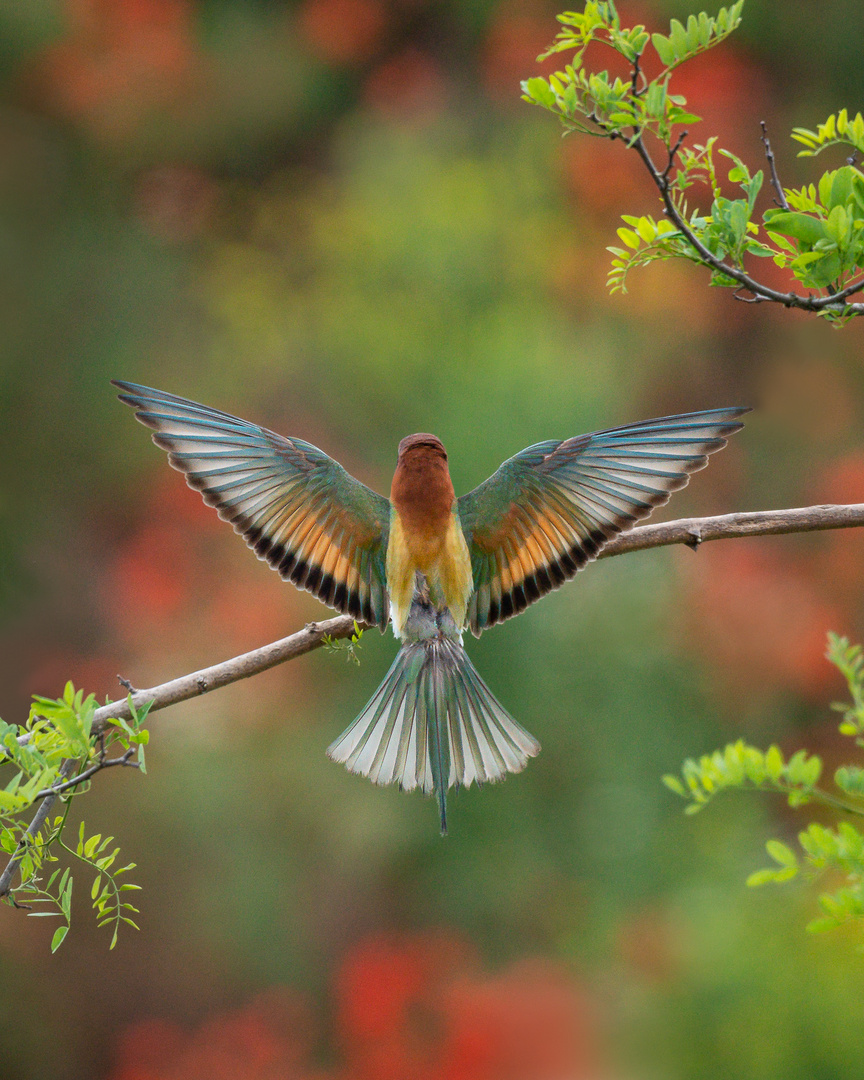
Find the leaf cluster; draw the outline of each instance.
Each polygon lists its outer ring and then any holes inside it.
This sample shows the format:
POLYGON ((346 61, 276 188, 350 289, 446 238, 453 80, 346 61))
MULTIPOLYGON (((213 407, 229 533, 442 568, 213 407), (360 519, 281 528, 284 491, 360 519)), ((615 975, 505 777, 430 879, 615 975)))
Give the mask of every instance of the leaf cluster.
POLYGON ((136 710, 130 694, 128 699, 132 720, 112 719, 104 731, 94 732, 95 695, 86 695, 68 682, 61 698, 53 699, 35 696, 24 728, 0 721, 0 767, 8 778, 0 791, 0 848, 9 858, 9 865, 21 877, 17 887, 10 882, 3 899, 14 906, 27 909, 32 917, 55 917, 63 920, 52 938, 52 952, 62 944, 70 927, 73 880, 70 864, 49 869, 52 864, 74 860, 95 871, 90 897, 100 926, 113 926, 111 949, 116 943, 120 922, 135 925, 128 913, 138 911, 120 894, 139 887, 116 879, 133 868, 135 863, 114 867, 120 848, 108 849, 114 837, 87 836, 85 823, 80 821, 77 844, 71 847, 64 838, 72 801, 89 790, 93 775, 112 765, 133 766, 145 771, 144 749, 150 734, 142 725, 149 706, 136 710), (62 813, 47 817, 36 830, 30 824, 33 808, 45 798, 62 806, 62 813), (50 910, 28 910, 44 903, 50 910))
POLYGON ((624 29, 614 1, 588 0, 583 12, 567 12, 557 17, 562 27, 550 48, 537 59, 542 60, 558 52, 573 51, 573 55, 564 69, 546 78, 540 75, 522 82, 523 98, 558 115, 567 130, 625 140, 631 145, 647 131, 666 141, 675 125, 694 123, 700 119, 687 111, 685 97, 669 93, 669 77, 675 68, 724 40, 740 23, 743 0, 711 17, 704 13, 689 18, 686 26, 673 19, 669 35, 649 34, 642 24, 624 29), (612 49, 634 67, 629 80, 586 68, 587 47, 596 42, 612 49), (649 81, 642 76, 641 59, 649 43, 662 62, 660 75, 649 81))
MULTIPOLYGON (((756 200, 763 186, 764 176, 761 170, 752 175, 743 161, 731 152, 719 148, 717 153, 732 163, 727 179, 739 186, 744 193, 742 198, 732 199, 723 195, 715 156, 716 138, 710 138, 706 144, 680 149, 680 165, 669 183, 682 216, 703 247, 718 261, 727 260, 731 266, 743 269, 745 255, 786 257, 758 239, 759 227, 752 221, 756 200), (684 192, 696 182, 706 183, 714 195, 708 214, 696 210, 689 212, 684 192)), ((618 230, 619 237, 626 245, 626 249, 611 246, 607 249, 613 254, 612 268, 607 276, 611 292, 626 292, 626 277, 631 269, 659 259, 679 257, 704 265, 705 259, 692 244, 683 230, 675 227, 667 218, 656 221, 649 214, 639 217, 623 216, 622 220, 631 228, 618 230)), ((712 266, 712 284, 739 287, 739 282, 712 266)))
MULTIPOLYGON (((565 51, 574 54, 563 70, 523 81, 523 98, 557 115, 567 133, 576 132, 620 140, 638 152, 662 198, 666 221, 624 215, 619 235, 625 246, 608 248, 614 257, 607 282, 612 292, 625 292, 628 271, 658 260, 683 258, 711 269, 711 284, 745 291, 753 302, 769 300, 814 311, 839 325, 864 311, 864 305, 850 304, 846 299, 864 286, 864 175, 852 160, 801 190, 783 189, 773 170, 774 157, 765 138, 778 205, 758 215, 755 203, 764 183, 763 171, 752 172, 731 152, 716 147, 716 136, 688 148, 683 143, 689 132, 681 129, 699 121, 682 95, 671 92, 674 69, 725 40, 741 22, 744 0, 721 9, 716 16, 690 15, 685 24, 673 18, 668 34, 649 34, 641 24, 623 28, 615 3, 588 1, 582 11, 559 15, 563 28, 542 58, 565 51), (788 269, 808 294, 781 293, 755 279, 748 270, 749 256, 772 258, 778 266, 788 269), (588 49, 594 42, 612 49, 630 64, 630 79, 588 65, 588 49), (713 200, 707 209, 689 208, 685 191, 698 181, 709 188, 713 200), (648 136, 660 143, 665 161, 657 165, 645 144, 648 136), (726 178, 719 177, 715 153, 732 163, 726 178), (643 69, 647 50, 654 50, 650 68, 660 73, 648 80, 643 69), (732 198, 722 192, 725 179, 742 191, 732 198)), ((829 146, 845 145, 864 155, 864 120, 860 113, 852 120, 844 109, 813 130, 794 128, 793 137, 806 148, 798 156, 813 156, 829 146)))
POLYGON ((327 634, 323 638, 323 648, 326 652, 334 654, 342 654, 348 662, 360 665, 360 659, 357 653, 364 632, 355 619, 353 632, 350 639, 335 639, 327 634))
MULTIPOLYGON (((843 764, 834 771, 832 791, 818 786, 824 768, 820 758, 799 749, 787 760, 775 744, 764 751, 739 741, 711 754, 685 761, 680 776, 668 775, 663 778, 665 785, 688 802, 686 813, 697 813, 721 791, 754 790, 782 794, 794 809, 809 803, 821 804, 832 812, 864 817, 864 769, 858 763, 843 764)), ((768 839, 766 848, 775 865, 753 872, 746 881, 750 886, 785 882, 801 874, 812 880, 824 875, 844 883, 818 897, 823 914, 808 924, 810 932, 826 931, 864 915, 864 834, 847 820, 841 820, 834 826, 812 821, 798 834, 799 854, 780 839, 768 839)), ((827 656, 846 679, 853 702, 831 706, 843 714, 839 732, 854 739, 856 745, 864 749, 864 650, 838 635, 829 634, 827 656)))

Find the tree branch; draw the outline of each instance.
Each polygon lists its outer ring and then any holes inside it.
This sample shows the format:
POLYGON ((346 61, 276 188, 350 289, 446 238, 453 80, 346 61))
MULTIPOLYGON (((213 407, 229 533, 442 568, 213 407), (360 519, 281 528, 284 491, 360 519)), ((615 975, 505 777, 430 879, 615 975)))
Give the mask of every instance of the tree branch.
MULTIPOLYGON (((250 677, 319 648, 329 640, 340 640, 351 637, 355 632, 355 628, 367 629, 367 625, 349 616, 340 616, 321 622, 308 623, 304 629, 285 638, 218 664, 197 671, 149 689, 138 689, 131 696, 136 709, 150 703, 151 712, 194 698, 242 679, 250 677)), ((92 733, 97 734, 105 730, 111 719, 132 719, 128 699, 124 698, 96 709, 93 716, 92 733)))
MULTIPOLYGON (((864 525, 864 503, 840 505, 820 505, 801 508, 738 513, 700 518, 683 519, 639 526, 617 536, 604 547, 597 558, 602 559, 645 549, 680 544, 696 549, 701 543, 714 540, 851 528, 864 525)), ((151 712, 194 698, 244 678, 248 678, 319 648, 328 640, 341 640, 353 636, 356 627, 369 628, 349 616, 339 616, 319 623, 310 623, 302 630, 263 647, 148 689, 136 690, 132 695, 133 704, 139 709, 149 702, 151 712)), ((112 718, 132 719, 128 701, 125 697, 94 711, 92 733, 97 734, 105 730, 112 718)))
POLYGON ((700 518, 684 519, 642 526, 621 534, 605 546, 597 558, 602 558, 655 547, 683 544, 695 549, 702 543, 713 540, 820 531, 864 526, 864 503, 858 504, 822 505, 782 510, 746 512, 700 518))
POLYGON ((738 282, 740 286, 757 296, 786 306, 816 312, 832 309, 849 310, 857 314, 864 314, 864 303, 845 304, 845 300, 851 295, 864 289, 864 279, 859 279, 833 295, 821 297, 806 296, 793 292, 783 293, 755 280, 744 271, 728 264, 713 254, 693 232, 680 213, 670 193, 670 184, 667 173, 659 171, 639 135, 631 144, 642 160, 661 196, 667 216, 698 255, 701 261, 718 272, 738 282))
POLYGON ((762 131, 762 135, 761 140, 765 149, 766 159, 769 165, 771 183, 776 193, 776 197, 775 201, 780 208, 786 211, 790 210, 786 197, 785 192, 780 182, 776 167, 776 160, 768 136, 766 122, 761 120, 760 124, 762 131))
POLYGON ((94 764, 84 771, 68 780, 37 792, 33 799, 45 799, 55 796, 80 785, 93 777, 96 773, 113 766, 118 766, 138 768, 138 763, 130 759, 136 752, 136 747, 131 747, 121 756, 113 758, 100 758, 94 764))
MULTIPOLYGON (((713 540, 850 528, 864 526, 864 503, 840 505, 821 505, 791 509, 738 513, 708 517, 683 519, 637 527, 619 535, 608 543, 597 557, 602 559, 645 549, 681 544, 697 549, 700 544, 713 540)), ((136 690, 131 696, 136 709, 150 703, 150 712, 156 711, 252 676, 317 649, 329 641, 350 638, 357 628, 367 628, 349 616, 339 616, 319 623, 309 623, 303 630, 263 647, 148 689, 136 690)), ((39 793, 44 798, 25 836, 0 878, 0 897, 7 894, 28 839, 39 831, 58 795, 110 764, 126 764, 125 759, 117 758, 92 768, 73 780, 39 793)), ((104 732, 112 718, 131 719, 128 697, 108 704, 94 711, 92 734, 104 732)), ((77 762, 68 760, 63 766, 63 777, 69 777, 77 762)), ((29 742, 30 734, 23 734, 18 742, 29 742)))

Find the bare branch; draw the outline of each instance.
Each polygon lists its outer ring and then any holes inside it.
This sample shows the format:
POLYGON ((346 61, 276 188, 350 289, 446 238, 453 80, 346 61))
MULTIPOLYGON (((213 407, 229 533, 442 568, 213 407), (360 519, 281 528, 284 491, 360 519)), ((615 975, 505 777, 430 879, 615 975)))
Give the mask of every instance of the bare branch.
MULTIPOLYGON (((847 505, 825 505, 802 508, 732 514, 702 518, 683 519, 637 527, 611 540, 600 553, 599 559, 639 550, 676 544, 695 545, 709 540, 846 528, 864 525, 864 503, 847 505)), ((279 641, 213 666, 152 688, 138 691, 132 697, 137 708, 151 702, 151 712, 203 694, 273 667, 319 648, 326 639, 338 640, 350 637, 355 631, 355 620, 349 616, 342 616, 320 623, 311 623, 301 631, 279 641)), ((94 712, 93 731, 104 730, 110 718, 132 718, 126 699, 102 707, 94 712)))
POLYGON ((823 505, 790 509, 738 513, 702 518, 682 519, 638 527, 620 535, 607 544, 597 558, 604 558, 655 547, 683 544, 693 547, 712 540, 830 530, 864 526, 864 503, 840 505, 823 505))
POLYGON ((777 173, 775 157, 768 138, 767 131, 767 127, 764 121, 760 121, 762 132, 761 140, 765 149, 765 153, 769 166, 771 182, 776 194, 775 202, 778 206, 787 211, 790 209, 782 186, 777 173))
MULTIPOLYGON (((309 623, 303 630, 264 647, 149 689, 136 691, 132 696, 137 709, 151 703, 151 711, 158 710, 254 675, 320 647, 328 640, 338 640, 351 637, 357 628, 366 628, 350 616, 341 616, 319 623, 309 623)), ((30 839, 40 831, 58 796, 110 765, 132 765, 125 753, 122 757, 96 763, 82 774, 37 794, 43 801, 0 877, 0 898, 9 895, 12 882, 30 839)), ((104 733, 112 719, 121 718, 128 720, 133 717, 126 698, 95 709, 91 730, 94 735, 104 733)), ((69 778, 79 763, 71 758, 62 765, 60 776, 69 778)), ((18 742, 24 744, 30 741, 30 732, 19 737, 18 742)))
MULTIPOLYGON (((739 513, 700 518, 682 519, 636 527, 612 539, 598 555, 601 559, 646 549, 677 544, 695 545, 712 540, 851 528, 864 525, 864 503, 840 505, 820 505, 801 508, 739 513)), ((137 690, 131 697, 135 707, 140 708, 151 702, 150 711, 156 711, 252 676, 317 649, 327 641, 352 637, 356 627, 367 629, 350 616, 339 616, 319 623, 310 623, 303 630, 263 647, 148 689, 137 690)), ((92 730, 94 734, 105 730, 112 718, 132 719, 127 699, 121 699, 94 710, 92 730)))
POLYGON ((644 93, 647 86, 647 79, 641 69, 641 56, 637 55, 633 62, 631 77, 631 92, 634 98, 641 97, 644 93), (640 78, 642 84, 640 87, 640 78))
POLYGON ((754 295, 750 296, 741 295, 745 291, 743 287, 736 290, 733 294, 733 298, 741 302, 749 304, 756 304, 766 302, 766 297, 754 295))
POLYGON ((90 767, 81 773, 64 782, 42 790, 34 796, 34 800, 47 798, 51 796, 55 796, 80 785, 102 770, 114 766, 120 766, 138 768, 138 763, 130 759, 136 752, 136 747, 131 747, 121 756, 114 758, 101 758, 90 767))
POLYGON ((668 179, 671 171, 674 165, 674 160, 689 132, 685 130, 680 133, 674 146, 670 148, 666 167, 661 175, 668 188, 668 179))
MULTIPOLYGON (((318 623, 310 623, 302 630, 278 641, 220 663, 148 689, 137 690, 131 697, 137 709, 149 703, 151 712, 188 700, 242 679, 250 677, 319 648, 328 640, 339 640, 351 637, 357 627, 366 629, 366 625, 349 616, 341 616, 318 623)), ((105 731, 111 719, 132 719, 127 699, 122 699, 94 710, 92 733, 105 731)))
MULTIPOLYGON (((850 528, 864 525, 864 503, 841 505, 822 505, 791 509, 739 513, 700 518, 682 519, 637 527, 612 539, 599 554, 600 559, 657 547, 684 544, 695 550, 705 541, 850 528)), ((263 647, 149 689, 138 690, 131 697, 136 708, 142 708, 149 702, 151 712, 195 697, 264 671, 317 649, 328 641, 350 638, 358 627, 367 628, 349 616, 340 616, 320 623, 310 623, 303 630, 263 647)), ((29 840, 43 825, 57 796, 110 765, 133 764, 124 756, 93 765, 79 776, 39 793, 43 800, 18 848, 0 877, 0 897, 8 895, 12 879, 29 840)), ((132 719, 127 698, 103 706, 94 712, 92 731, 96 734, 104 732, 113 718, 132 719)), ((61 774, 68 778, 77 765, 76 761, 66 761, 61 774)), ((19 742, 27 742, 29 733, 20 737, 19 742)))

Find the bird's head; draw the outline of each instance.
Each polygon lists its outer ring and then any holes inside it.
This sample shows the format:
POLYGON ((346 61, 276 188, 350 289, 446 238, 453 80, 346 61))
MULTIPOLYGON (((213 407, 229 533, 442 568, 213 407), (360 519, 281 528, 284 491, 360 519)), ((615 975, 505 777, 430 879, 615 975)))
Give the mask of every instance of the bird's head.
POLYGON ((406 437, 399 444, 397 464, 391 488, 391 500, 402 516, 416 515, 415 523, 418 528, 433 518, 436 523, 450 515, 454 498, 453 487, 449 474, 446 451, 440 439, 429 433, 418 433, 406 437))
POLYGON ((416 433, 402 439, 398 448, 398 459, 400 463, 416 457, 438 457, 447 462, 447 455, 444 445, 437 436, 427 433, 416 433))

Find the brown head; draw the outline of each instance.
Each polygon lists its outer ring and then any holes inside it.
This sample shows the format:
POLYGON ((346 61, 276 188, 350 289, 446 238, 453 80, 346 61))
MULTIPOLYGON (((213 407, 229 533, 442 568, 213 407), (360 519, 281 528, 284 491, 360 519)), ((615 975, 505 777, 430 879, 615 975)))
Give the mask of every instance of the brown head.
POLYGON ((440 453, 446 463, 447 455, 442 442, 437 436, 426 433, 418 433, 404 437, 398 446, 398 457, 400 462, 408 452, 423 448, 429 451, 440 453))
POLYGON ((406 437, 399 444, 397 465, 391 489, 391 500, 407 530, 426 533, 438 533, 446 529, 452 509, 455 494, 449 474, 446 451, 440 439, 429 433, 418 433, 406 437))

